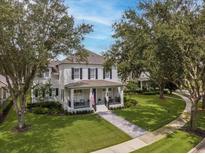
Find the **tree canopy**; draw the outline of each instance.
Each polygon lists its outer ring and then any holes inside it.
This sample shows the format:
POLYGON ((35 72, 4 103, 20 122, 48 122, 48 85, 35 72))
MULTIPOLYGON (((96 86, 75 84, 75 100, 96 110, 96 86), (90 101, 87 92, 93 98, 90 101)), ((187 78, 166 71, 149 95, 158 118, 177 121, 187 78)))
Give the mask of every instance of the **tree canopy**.
POLYGON ((7 78, 10 92, 14 102, 16 112, 18 116, 19 124, 20 128, 24 126, 25 100, 26 93, 30 90, 35 76, 46 67, 51 59, 53 59, 60 54, 70 54, 81 49, 81 41, 84 37, 85 34, 89 33, 92 29, 91 25, 84 24, 77 26, 75 26, 73 17, 67 13, 67 8, 62 0, 35 0, 29 1, 25 0, 21 1, 11 0, 0 1, 0 63, 1 61, 0 69, 1 73, 7 78))

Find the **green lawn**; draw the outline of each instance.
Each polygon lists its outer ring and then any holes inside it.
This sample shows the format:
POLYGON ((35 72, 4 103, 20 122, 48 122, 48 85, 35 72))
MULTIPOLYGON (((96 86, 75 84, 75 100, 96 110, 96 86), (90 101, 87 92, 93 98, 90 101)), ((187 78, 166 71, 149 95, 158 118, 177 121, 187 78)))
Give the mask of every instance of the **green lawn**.
POLYGON ((197 127, 205 131, 205 111, 198 113, 197 118, 198 118, 197 123, 197 127))
POLYGON ((84 115, 64 116, 56 116, 36 115, 29 112, 26 116, 26 120, 28 124, 31 124, 31 128, 28 132, 22 133, 17 133, 12 131, 12 129, 16 124, 16 117, 13 112, 10 112, 7 119, 4 123, 0 125, 0 152, 48 152, 89 152, 110 146, 126 141, 130 139, 130 137, 121 131, 98 116, 93 114, 84 115))
MULTIPOLYGON (((175 100, 175 98, 171 98, 159 99, 159 95, 145 95, 134 94, 130 95, 127 95, 127 97, 130 97, 137 100, 138 101, 138 105, 134 107, 127 108, 113 111, 118 115, 123 117, 127 120, 149 131, 152 131, 157 129, 161 127, 170 122, 176 118, 181 114, 185 107, 185 103, 183 100, 179 100, 179 98, 177 95, 175 100)), ((174 97, 173 95, 170 97, 174 97)))
POLYGON ((150 145, 135 151, 133 152, 136 153, 185 153, 189 151, 199 143, 202 139, 202 138, 192 134, 190 134, 186 132, 180 131, 176 131, 176 132, 161 140, 154 143, 150 145))

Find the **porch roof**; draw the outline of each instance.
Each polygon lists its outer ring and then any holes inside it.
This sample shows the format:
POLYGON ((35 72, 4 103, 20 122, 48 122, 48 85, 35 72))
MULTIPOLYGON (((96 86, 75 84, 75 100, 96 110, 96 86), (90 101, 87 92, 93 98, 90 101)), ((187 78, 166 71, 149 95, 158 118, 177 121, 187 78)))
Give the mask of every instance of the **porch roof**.
POLYGON ((102 80, 80 80, 82 81, 73 82, 75 83, 70 83, 66 85, 65 86, 65 87, 70 88, 87 88, 102 87, 109 87, 122 86, 122 83, 121 82, 117 82, 102 80))

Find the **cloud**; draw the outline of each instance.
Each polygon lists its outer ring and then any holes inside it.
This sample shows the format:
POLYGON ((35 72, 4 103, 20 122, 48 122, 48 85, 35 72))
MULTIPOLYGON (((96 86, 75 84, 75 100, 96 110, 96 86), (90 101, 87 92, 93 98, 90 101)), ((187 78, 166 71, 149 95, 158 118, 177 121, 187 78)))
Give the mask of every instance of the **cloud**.
POLYGON ((90 50, 97 52, 105 51, 105 50, 109 49, 113 42, 112 34, 113 34, 112 24, 120 19, 123 12, 127 9, 135 6, 136 0, 65 0, 65 2, 69 7, 68 11, 74 18, 77 25, 81 23, 85 23, 93 25, 93 30, 95 31, 85 36, 85 40, 82 42, 84 46, 90 50))

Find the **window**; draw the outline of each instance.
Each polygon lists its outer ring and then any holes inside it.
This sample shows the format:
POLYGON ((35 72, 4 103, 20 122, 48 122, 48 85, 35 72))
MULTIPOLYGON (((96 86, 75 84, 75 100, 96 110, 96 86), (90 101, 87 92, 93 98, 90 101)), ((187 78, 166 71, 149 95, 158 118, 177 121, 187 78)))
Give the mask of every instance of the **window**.
POLYGON ((103 79, 112 79, 112 69, 110 70, 106 70, 104 67, 103 70, 103 79))
POLYGON ((49 73, 49 69, 47 69, 44 73, 44 77, 48 78, 50 76, 49 73))
POLYGON ((35 88, 34 93, 35 97, 38 97, 38 90, 36 89, 35 88))
POLYGON ((78 68, 74 68, 74 79, 79 79, 80 77, 80 69, 78 68))
POLYGON ((105 78, 110 78, 110 71, 105 71, 105 78))
POLYGON ((95 68, 91 68, 90 71, 90 79, 95 79, 96 77, 96 69, 95 68))

